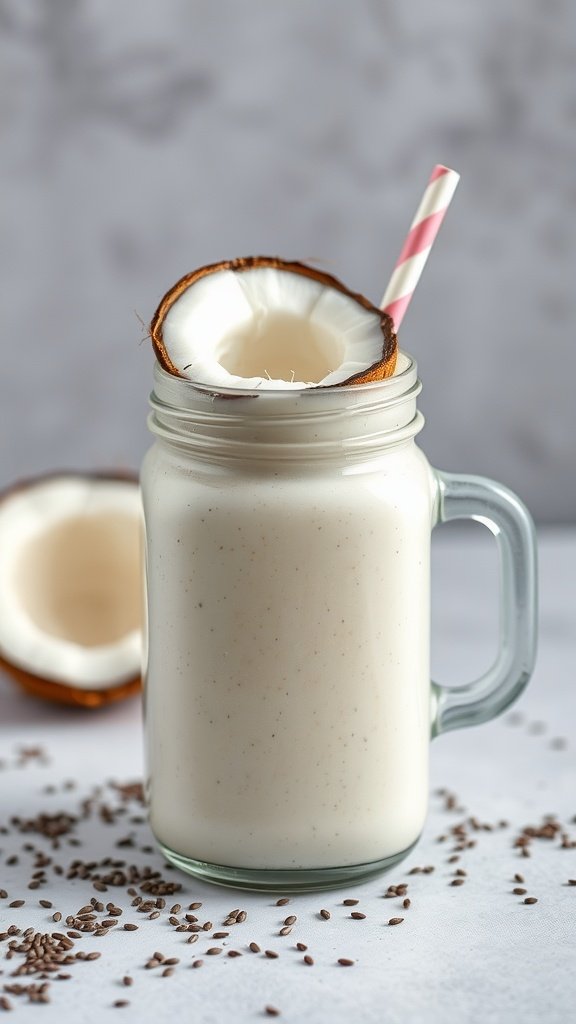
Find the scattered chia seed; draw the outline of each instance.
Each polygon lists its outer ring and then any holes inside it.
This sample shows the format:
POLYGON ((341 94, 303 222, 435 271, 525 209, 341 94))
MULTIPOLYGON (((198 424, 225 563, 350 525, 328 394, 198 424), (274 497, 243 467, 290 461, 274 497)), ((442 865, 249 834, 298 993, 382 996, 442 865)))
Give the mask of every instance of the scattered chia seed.
POLYGON ((512 712, 505 717, 504 721, 511 726, 516 726, 521 725, 524 721, 524 717, 521 713, 517 712, 512 712))
MULTIPOLYGON (((231 931, 213 931, 212 921, 201 922, 192 912, 203 907, 200 901, 191 902, 185 915, 181 903, 171 904, 175 894, 183 890, 180 883, 169 882, 148 864, 137 866, 116 857, 115 845, 133 845, 135 857, 146 849, 137 842, 137 832, 131 833, 130 843, 111 838, 108 844, 110 853, 99 860, 71 860, 69 845, 83 845, 75 833, 83 819, 97 818, 105 825, 117 824, 124 809, 124 823, 144 824, 144 816, 138 820, 114 800, 104 802, 102 786, 73 813, 39 814, 30 819, 12 818, 10 823, 19 833, 36 833, 31 843, 22 843, 20 859, 16 854, 4 858, 7 866, 26 862, 26 873, 20 881, 21 888, 27 884, 29 889, 47 886, 54 875, 73 881, 81 897, 90 901, 79 909, 64 913, 65 931, 43 934, 30 927, 12 925, 0 934, 0 942, 8 939, 6 957, 17 965, 14 975, 37 975, 27 984, 4 985, 4 994, 0 998, 0 1010, 14 1008, 7 995, 25 996, 32 1002, 48 1002, 46 978, 68 980, 74 976, 64 971, 75 963, 98 960, 102 953, 95 951, 85 952, 76 940, 111 935, 116 924, 126 931, 137 931, 138 925, 120 920, 129 902, 150 921, 162 920, 160 926, 153 926, 153 934, 158 936, 157 927, 185 933, 181 942, 197 943, 199 938, 222 940, 229 938, 231 931), (98 893, 121 892, 123 907, 110 900, 106 905, 94 896, 89 897, 90 887, 98 893), (36 845, 37 836, 61 852, 49 856, 36 845)), ((445 843, 444 862, 454 866, 462 859, 461 854, 483 840, 483 833, 495 833, 509 824, 502 820, 489 823, 468 815, 454 795, 443 790, 444 810, 454 813, 439 839, 445 843)), ((545 814, 539 823, 514 830, 509 841, 517 856, 530 857, 547 839, 555 848, 576 849, 576 837, 571 837, 569 819, 545 814)), ((172 977, 179 960, 156 951, 143 966, 163 977, 172 977)), ((405 911, 411 906, 407 882, 388 886, 383 898, 397 899, 405 911)), ((237 908, 216 920, 227 928, 247 921, 247 911, 237 908)), ((459 867, 449 871, 444 885, 462 886, 468 878, 467 871, 459 867)), ((351 920, 364 920, 371 915, 355 909, 361 900, 347 897, 340 904, 350 909, 351 920)), ((242 957, 242 951, 214 946, 202 952, 202 956, 242 957)), ((283 948, 300 952, 304 966, 316 964, 305 943, 298 942, 283 948)), ((276 960, 280 955, 253 942, 240 948, 276 960)), ((522 873, 515 872, 512 893, 523 898, 527 892, 522 873)), ((288 937, 298 919, 296 913, 286 916, 278 934, 288 937)), ((429 875, 436 869, 431 865, 411 867, 407 875, 429 875)), ((267 906, 285 907, 293 900, 284 895, 267 906)), ((315 915, 325 922, 331 919, 332 913, 323 907, 315 915)), ((46 910, 54 908, 51 899, 39 899, 36 905, 46 910)), ((357 961, 342 956, 336 963, 341 966, 353 966, 357 961)), ((12 909, 24 907, 27 901, 17 898, 8 905, 12 909)), ((404 917, 390 917, 388 925, 395 926, 404 922, 404 917)), ((528 896, 520 901, 531 906, 539 901, 536 897, 528 896)), ((206 961, 201 958, 190 961, 190 967, 202 967, 206 961)), ((64 915, 56 910, 50 917, 58 925, 64 915)), ((134 981, 128 973, 119 983, 130 987, 134 981)), ((576 878, 561 879, 563 885, 576 887, 576 878)), ((281 1011, 266 1007, 266 1015, 279 1016, 281 1011)), ((125 1000, 117 1000, 112 1005, 120 1007, 131 1005, 125 1000)), ((0 899, 9 900, 8 891, 0 888, 0 899)), ((0 825, 0 834, 7 835, 11 830, 0 825)))

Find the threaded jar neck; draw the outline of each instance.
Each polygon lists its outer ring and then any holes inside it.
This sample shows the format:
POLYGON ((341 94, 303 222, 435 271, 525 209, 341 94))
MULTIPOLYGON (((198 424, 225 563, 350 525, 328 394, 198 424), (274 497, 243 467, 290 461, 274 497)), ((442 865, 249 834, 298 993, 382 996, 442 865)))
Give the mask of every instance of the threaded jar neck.
POLYGON ((154 389, 150 397, 151 413, 148 421, 151 432, 163 443, 187 450, 196 457, 254 460, 295 461, 335 460, 364 461, 383 449, 409 441, 421 430, 424 421, 417 409, 416 401, 421 389, 415 361, 407 354, 399 353, 399 373, 383 381, 345 387, 252 391, 221 389, 216 393, 208 387, 167 373, 156 363, 154 370, 154 389))

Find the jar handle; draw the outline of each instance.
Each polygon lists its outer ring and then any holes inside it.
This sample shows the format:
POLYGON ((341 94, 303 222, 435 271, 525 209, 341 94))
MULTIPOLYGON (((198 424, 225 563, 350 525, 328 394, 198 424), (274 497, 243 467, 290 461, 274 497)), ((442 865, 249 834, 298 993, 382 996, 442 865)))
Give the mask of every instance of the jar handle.
POLYGON ((432 683, 433 714, 432 736, 457 728, 479 724, 500 715, 520 694, 528 683, 535 664, 537 629, 537 558, 535 529, 529 512, 517 496, 501 484, 485 478, 435 471, 439 494, 437 522, 441 523, 456 519, 472 519, 487 526, 497 540, 500 563, 500 635, 499 650, 493 665, 480 677, 471 683, 449 688, 432 683))

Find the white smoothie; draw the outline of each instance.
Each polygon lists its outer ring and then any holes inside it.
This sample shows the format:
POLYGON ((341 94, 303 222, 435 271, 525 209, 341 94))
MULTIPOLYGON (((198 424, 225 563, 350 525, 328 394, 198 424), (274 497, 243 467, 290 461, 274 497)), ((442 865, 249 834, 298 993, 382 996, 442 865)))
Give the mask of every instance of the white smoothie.
MULTIPOLYGON (((159 440, 145 458, 142 477, 147 540, 149 639, 145 703, 150 821, 158 840, 181 856, 216 864, 269 869, 320 868, 367 863, 398 854, 418 839, 426 814, 430 728, 429 640, 430 534, 436 495, 428 463, 411 438, 398 435, 397 443, 369 454, 367 461, 347 457, 305 460, 232 456, 214 459, 159 440)), ((212 407, 215 417, 235 416, 234 402, 216 399, 212 407)), ((336 428, 328 422, 313 437, 325 441, 336 428)), ((258 419, 258 397, 249 416, 258 419)), ((292 395, 291 403, 312 400, 292 395)), ((371 419, 362 428, 369 436, 371 419)))

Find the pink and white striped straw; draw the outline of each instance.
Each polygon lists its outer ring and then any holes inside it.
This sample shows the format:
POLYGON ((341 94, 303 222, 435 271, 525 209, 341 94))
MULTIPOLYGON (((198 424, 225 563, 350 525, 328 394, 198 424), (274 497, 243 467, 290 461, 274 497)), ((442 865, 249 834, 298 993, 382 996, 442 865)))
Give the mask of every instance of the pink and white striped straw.
POLYGON ((453 196, 460 177, 458 173, 451 169, 442 165, 436 165, 433 171, 405 241, 381 303, 381 308, 392 317, 397 332, 418 282, 443 219, 453 196))

